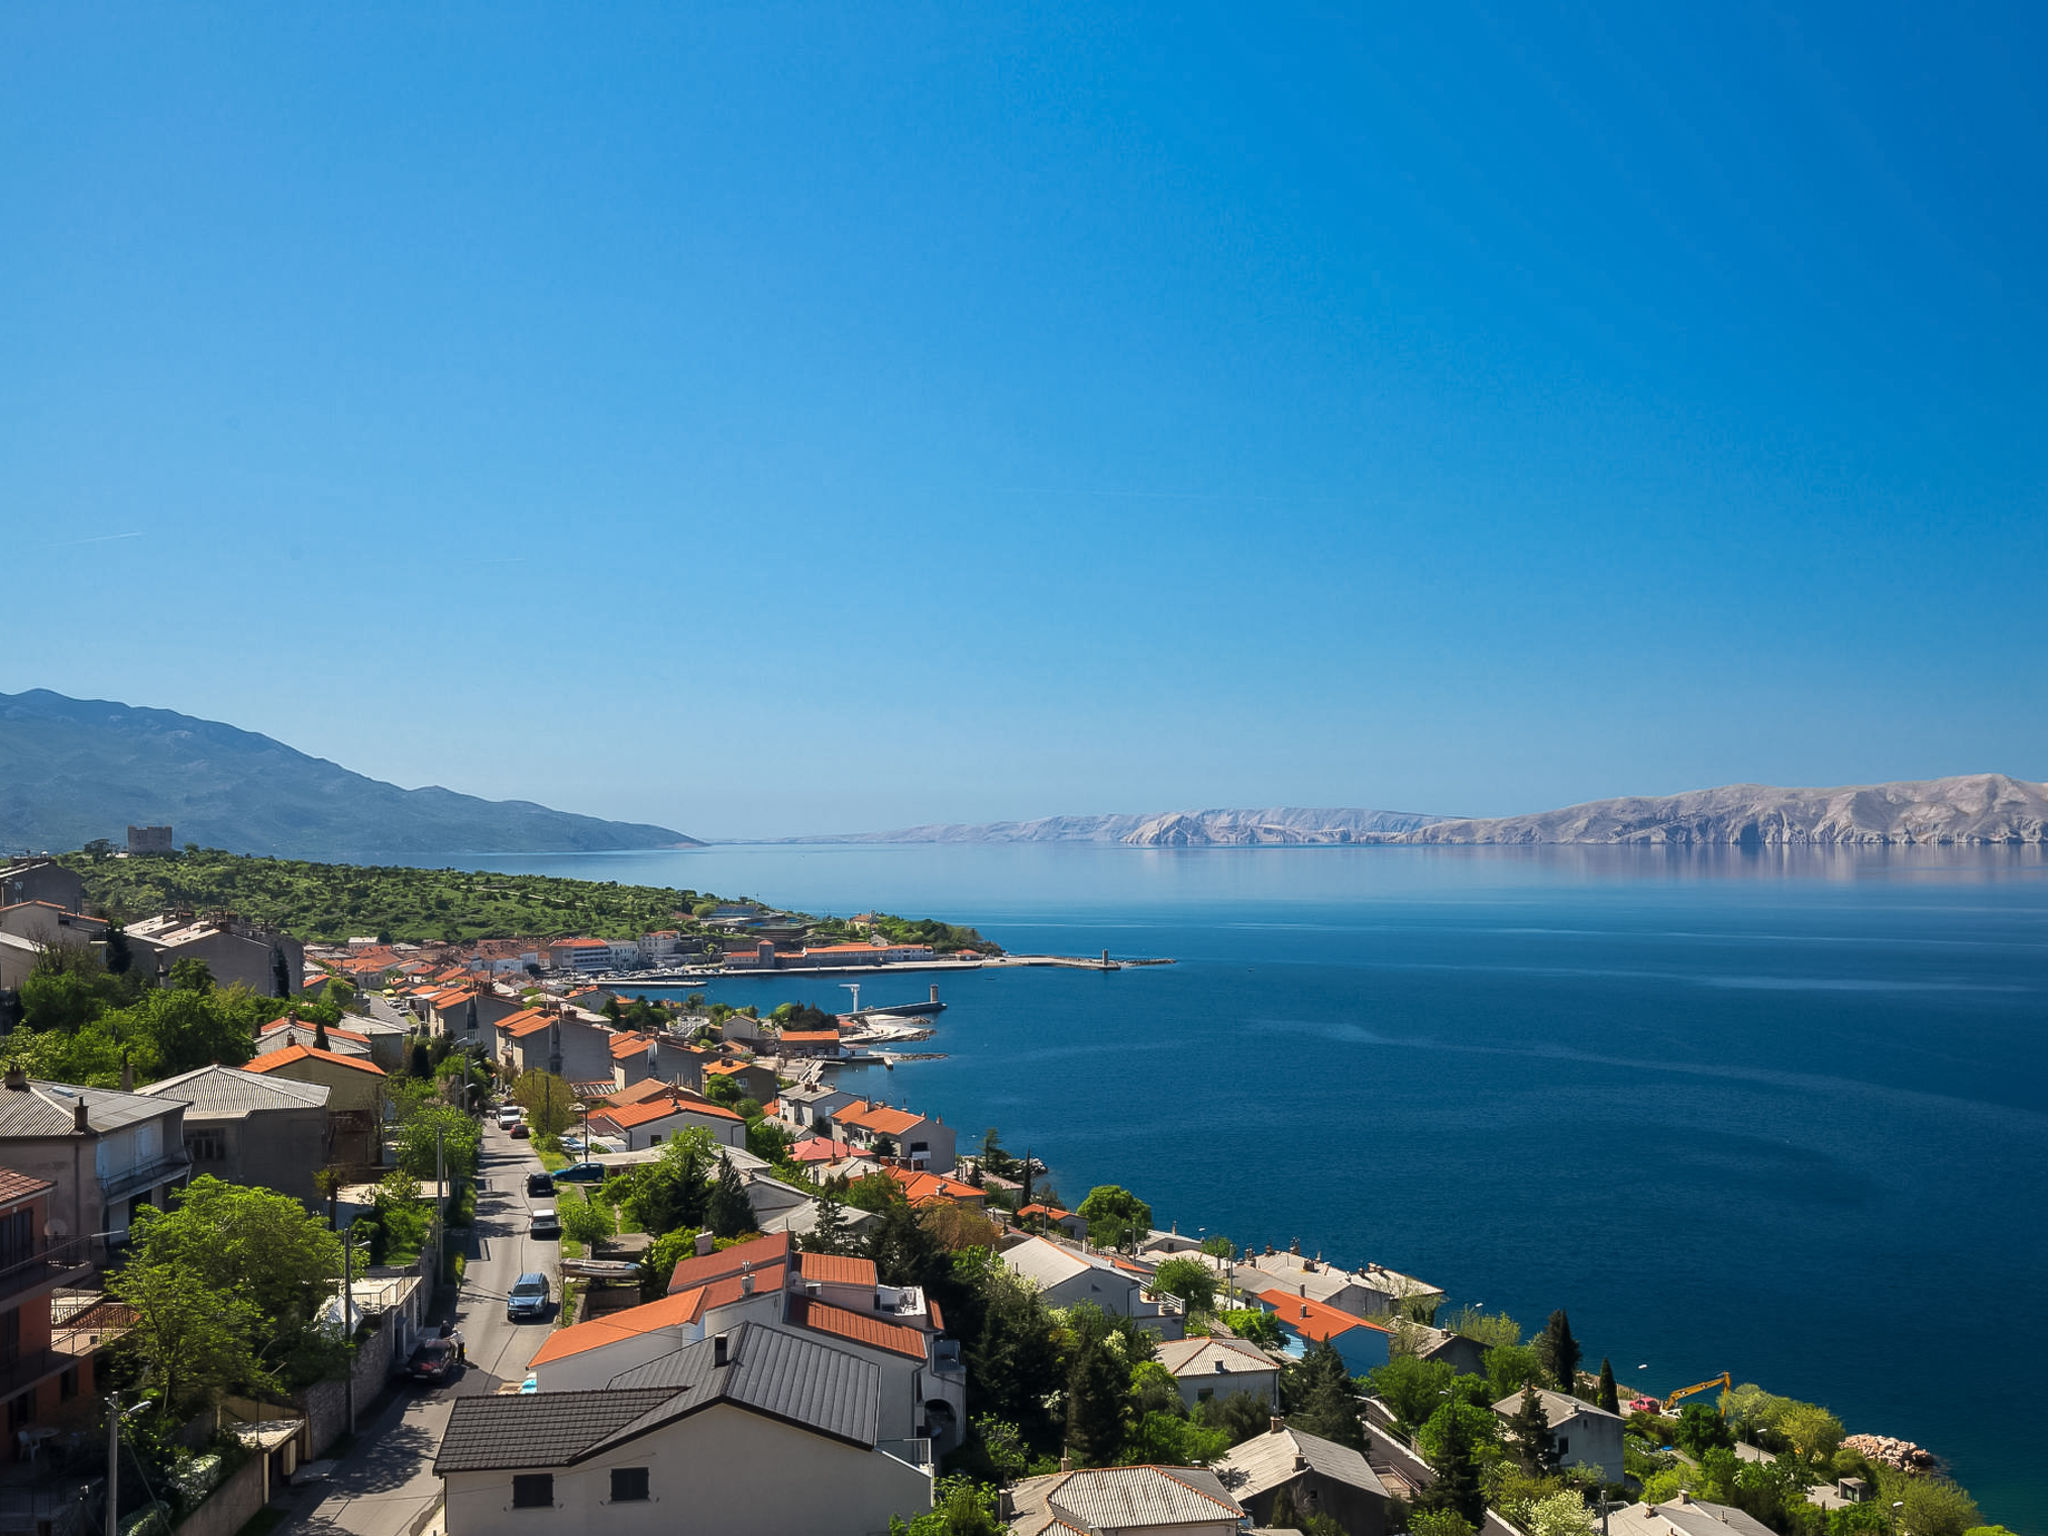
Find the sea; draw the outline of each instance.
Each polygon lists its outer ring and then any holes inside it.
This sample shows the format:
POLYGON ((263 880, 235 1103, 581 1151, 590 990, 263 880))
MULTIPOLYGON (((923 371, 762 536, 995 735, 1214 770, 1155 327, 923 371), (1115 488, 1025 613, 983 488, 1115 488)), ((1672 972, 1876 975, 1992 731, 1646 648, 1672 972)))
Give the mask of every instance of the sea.
MULTIPOLYGON (((1591 1365, 1608 1357, 1623 1388, 1658 1394, 1721 1374, 1833 1408, 1851 1429, 1913 1439, 1941 1456, 1995 1522, 2048 1532, 2048 861, 2035 849, 1232 848, 722 844, 688 851, 460 859, 469 866, 677 886, 841 916, 869 908, 972 925, 1014 952, 1172 958, 1174 965, 1101 972, 1017 968, 943 976, 934 1060, 860 1072, 861 1091, 945 1117, 969 1144, 988 1126, 1042 1158, 1069 1205, 1098 1183, 1124 1184, 1151 1202, 1158 1225, 1394 1267, 1535 1329, 1564 1307, 1591 1365)), ((713 1001, 846 1007, 845 978, 777 975, 705 986, 713 1001)), ((866 1006, 925 998, 930 977, 909 973, 862 982, 866 1006)))

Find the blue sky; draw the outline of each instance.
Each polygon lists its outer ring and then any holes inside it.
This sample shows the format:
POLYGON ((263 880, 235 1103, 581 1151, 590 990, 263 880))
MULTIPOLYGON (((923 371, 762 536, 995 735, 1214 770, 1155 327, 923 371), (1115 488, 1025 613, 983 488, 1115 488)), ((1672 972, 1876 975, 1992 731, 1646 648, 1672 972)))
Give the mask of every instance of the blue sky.
POLYGON ((739 836, 1084 811, 1291 803, 1491 813, 1730 781, 1832 783, 1991 769, 2047 778, 2042 276, 2048 267, 2042 12, 2023 8, 1395 8, 523 7, 8 7, 0 24, 0 549, 7 572, 0 691, 40 686, 221 717, 373 774, 739 836))

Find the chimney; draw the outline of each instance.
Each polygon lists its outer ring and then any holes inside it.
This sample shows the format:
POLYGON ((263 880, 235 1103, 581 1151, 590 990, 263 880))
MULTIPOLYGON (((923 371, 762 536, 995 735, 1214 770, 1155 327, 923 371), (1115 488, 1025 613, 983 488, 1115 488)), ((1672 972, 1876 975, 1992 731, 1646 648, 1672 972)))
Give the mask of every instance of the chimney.
POLYGON ((1678 1491, 1678 1498, 1681 1505, 1689 1505, 1691 1501, 1689 1491, 1682 1488, 1678 1491))
POLYGON ((729 1364, 729 1349, 728 1336, 725 1332, 714 1336, 713 1345, 713 1358, 715 1367, 722 1367, 729 1364))
POLYGON ((708 1230, 703 1230, 698 1233, 695 1239, 695 1255, 701 1257, 711 1254, 714 1250, 714 1234, 708 1230))
POLYGON ((1271 1433, 1278 1433, 1284 1430, 1286 1421, 1282 1415, 1274 1414, 1270 1417, 1269 1428, 1271 1433))
POLYGON ((1294 1458, 1294 1471, 1299 1472, 1306 1471, 1308 1467, 1308 1458, 1303 1454, 1297 1452, 1294 1458))
POLYGON ((1073 1470, 1070 1456, 1063 1454, 1060 1460, 1060 1469, 1061 1473, 1069 1473, 1073 1470))
POLYGON ((25 1091, 28 1085, 28 1080, 25 1069, 17 1063, 7 1066, 4 1082, 8 1091, 25 1091))
POLYGON ((90 1132, 90 1128, 87 1105, 82 1093, 76 1100, 74 1106, 74 1131, 81 1134, 90 1132))
POLYGON ((755 1283, 751 1261, 743 1266, 741 1277, 741 1291, 743 1296, 750 1296, 754 1293, 755 1283))
POLYGON ((1301 1247, 1299 1239, 1297 1238, 1291 1241, 1289 1251, 1291 1255, 1299 1257, 1301 1252, 1301 1247))

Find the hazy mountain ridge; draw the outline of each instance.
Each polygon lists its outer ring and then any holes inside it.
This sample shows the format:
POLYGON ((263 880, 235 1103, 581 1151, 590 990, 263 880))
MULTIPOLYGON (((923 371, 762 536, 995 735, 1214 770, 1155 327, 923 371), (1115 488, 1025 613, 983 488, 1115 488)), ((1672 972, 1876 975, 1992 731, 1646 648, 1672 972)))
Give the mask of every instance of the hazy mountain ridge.
POLYGON ((1926 780, 1821 788, 1732 785, 1661 797, 1625 797, 1591 802, 1546 812, 1503 818, 1443 820, 1384 840, 1411 844, 1704 844, 1746 846, 1874 846, 1934 844, 2038 844, 2048 840, 2048 785, 1990 773, 1926 780))
POLYGON ((1439 819, 1428 814, 1359 809, 1320 809, 1285 807, 1261 810, 1219 809, 1137 814, 1067 815, 979 824, 930 824, 888 832, 780 839, 787 842, 852 843, 990 843, 1075 842, 1140 846, 1248 846, 1351 843, 1387 840, 1390 836, 1426 826, 1439 819))
POLYGON ((127 824, 172 824, 177 842, 283 857, 409 857, 488 852, 574 852, 675 846, 696 841, 665 827, 607 821, 521 801, 491 801, 433 786, 410 790, 366 777, 254 732, 169 711, 100 700, 77 700, 39 689, 0 697, 0 848, 75 848, 94 838, 123 839, 127 824))

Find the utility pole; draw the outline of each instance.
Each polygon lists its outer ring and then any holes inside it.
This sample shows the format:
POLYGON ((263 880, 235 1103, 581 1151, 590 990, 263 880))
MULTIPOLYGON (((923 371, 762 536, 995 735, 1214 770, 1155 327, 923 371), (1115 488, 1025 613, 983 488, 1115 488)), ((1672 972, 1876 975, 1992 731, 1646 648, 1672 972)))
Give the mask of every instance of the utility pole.
MULTIPOLYGON (((352 1295, 352 1232, 345 1228, 342 1234, 343 1258, 343 1314, 345 1343, 352 1343, 354 1330, 352 1295)), ((353 1436, 356 1426, 353 1362, 351 1358, 344 1377, 345 1393, 345 1415, 348 1432, 353 1436)))
POLYGON ((119 1520, 118 1499, 119 1481, 118 1460, 120 1413, 119 1393, 110 1393, 108 1400, 108 1425, 106 1491, 103 1527, 104 1536, 119 1536, 119 1520))

